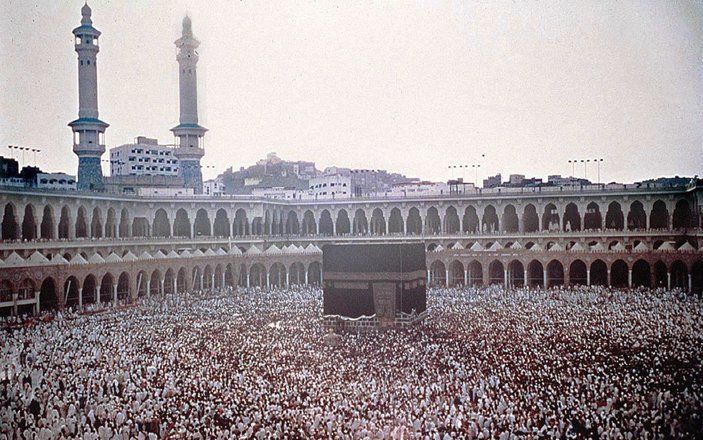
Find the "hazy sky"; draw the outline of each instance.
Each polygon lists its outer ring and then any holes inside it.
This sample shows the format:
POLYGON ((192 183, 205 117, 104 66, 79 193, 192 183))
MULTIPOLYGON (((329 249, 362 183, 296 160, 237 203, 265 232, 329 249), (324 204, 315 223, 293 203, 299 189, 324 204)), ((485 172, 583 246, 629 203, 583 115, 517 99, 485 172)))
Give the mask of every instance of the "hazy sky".
MULTIPOLYGON (((230 166, 247 166, 274 150, 281 158, 313 160, 319 168, 332 165, 391 170, 438 181, 451 177, 447 165, 476 163, 486 153, 480 175, 499 172, 541 176, 572 173, 567 159, 603 157, 602 180, 631 181, 654 176, 703 174, 703 6, 702 2, 644 1, 503 2, 295 1, 91 0, 94 26, 101 31, 98 78, 100 118, 112 125, 105 132, 108 148, 132 141, 138 134, 157 138, 164 143, 174 142, 169 129, 178 123, 177 66, 173 42, 179 37, 182 18, 186 12, 192 17, 194 34, 200 41, 199 84, 201 124, 207 127, 205 164, 207 179, 230 166)), ((72 135, 67 123, 77 117, 77 64, 71 31, 80 23, 81 0, 0 0, 0 154, 7 154, 8 143, 42 148, 38 163, 42 168, 76 173, 77 159, 71 150, 72 135)))

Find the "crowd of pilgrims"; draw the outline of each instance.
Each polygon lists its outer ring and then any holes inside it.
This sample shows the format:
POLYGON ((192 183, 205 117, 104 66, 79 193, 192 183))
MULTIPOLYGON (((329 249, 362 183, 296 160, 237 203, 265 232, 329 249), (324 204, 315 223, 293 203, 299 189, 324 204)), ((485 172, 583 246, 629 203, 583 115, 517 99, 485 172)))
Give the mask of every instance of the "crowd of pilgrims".
POLYGON ((325 346, 321 317, 322 291, 311 286, 266 291, 244 290, 169 298, 152 298, 132 308, 80 315, 67 311, 31 325, 7 327, 0 338, 0 439, 104 439, 209 438, 470 439, 594 438, 611 439, 693 438, 701 435, 703 406, 701 353, 703 349, 703 299, 679 291, 649 290, 618 291, 599 287, 565 290, 432 288, 428 293, 429 316, 423 325, 402 329, 343 334, 339 347, 325 346))

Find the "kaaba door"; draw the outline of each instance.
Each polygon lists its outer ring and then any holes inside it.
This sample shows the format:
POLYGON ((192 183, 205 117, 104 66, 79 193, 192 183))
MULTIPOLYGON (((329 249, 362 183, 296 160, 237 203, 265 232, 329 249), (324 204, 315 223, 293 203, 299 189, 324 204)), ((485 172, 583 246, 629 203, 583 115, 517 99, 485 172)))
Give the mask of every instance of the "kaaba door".
POLYGON ((375 312, 379 322, 379 327, 390 327, 394 326, 395 320, 395 293, 396 288, 395 283, 373 283, 373 291, 375 312))

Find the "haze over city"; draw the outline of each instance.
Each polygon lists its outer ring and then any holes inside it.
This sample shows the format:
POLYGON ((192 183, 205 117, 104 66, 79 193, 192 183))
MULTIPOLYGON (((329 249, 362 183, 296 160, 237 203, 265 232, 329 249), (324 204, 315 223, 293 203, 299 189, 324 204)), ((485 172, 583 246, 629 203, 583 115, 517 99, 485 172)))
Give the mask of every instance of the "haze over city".
MULTIPOLYGON (((444 180, 451 177, 447 165, 477 163, 482 152, 486 155, 479 178, 500 172, 541 176, 572 173, 567 159, 604 157, 603 180, 629 182, 663 175, 698 175, 703 164, 702 89, 703 5, 694 3, 652 2, 531 4, 418 2, 327 4, 215 1, 95 2, 90 3, 101 32, 98 78, 100 118, 110 124, 105 136, 108 148, 132 141, 138 135, 157 137, 164 143, 173 142, 169 129, 178 122, 177 66, 173 44, 185 13, 192 17, 194 35, 200 40, 199 89, 201 123, 209 129, 205 146, 205 178, 212 178, 229 166, 247 166, 274 150, 285 159, 315 161, 320 169, 331 165, 385 169, 427 179, 444 180)), ((77 161, 71 150, 71 130, 66 125, 77 112, 76 61, 70 29, 76 26, 82 1, 0 1, 0 53, 5 61, 0 77, 0 101, 19 106, 0 105, 0 145, 24 145, 43 149, 36 162, 45 169, 75 173, 77 161)))

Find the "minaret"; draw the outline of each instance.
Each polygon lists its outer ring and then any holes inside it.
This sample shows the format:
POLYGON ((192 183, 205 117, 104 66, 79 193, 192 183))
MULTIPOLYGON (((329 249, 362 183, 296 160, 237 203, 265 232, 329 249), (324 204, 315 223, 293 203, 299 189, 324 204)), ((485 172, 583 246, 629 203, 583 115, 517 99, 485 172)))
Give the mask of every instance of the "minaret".
POLYGON ((180 115, 179 125, 171 129, 176 139, 176 147, 174 153, 179 161, 179 177, 183 178, 186 188, 193 188, 195 194, 202 194, 203 190, 200 160, 204 154, 204 141, 203 137, 207 129, 198 124, 197 97, 197 78, 196 71, 198 55, 196 50, 200 43, 193 37, 191 20, 187 15, 182 21, 182 36, 175 43, 178 49, 177 59, 179 67, 180 115))
POLYGON ((73 150, 79 159, 77 189, 84 190, 101 190, 103 184, 102 180, 101 157, 105 151, 104 138, 104 132, 109 125, 99 119, 97 95, 97 71, 96 58, 99 51, 98 38, 101 33, 92 26, 91 9, 86 3, 81 10, 82 17, 80 26, 72 30, 75 37, 75 50, 78 55, 79 114, 79 118, 68 124, 74 132, 73 150))

